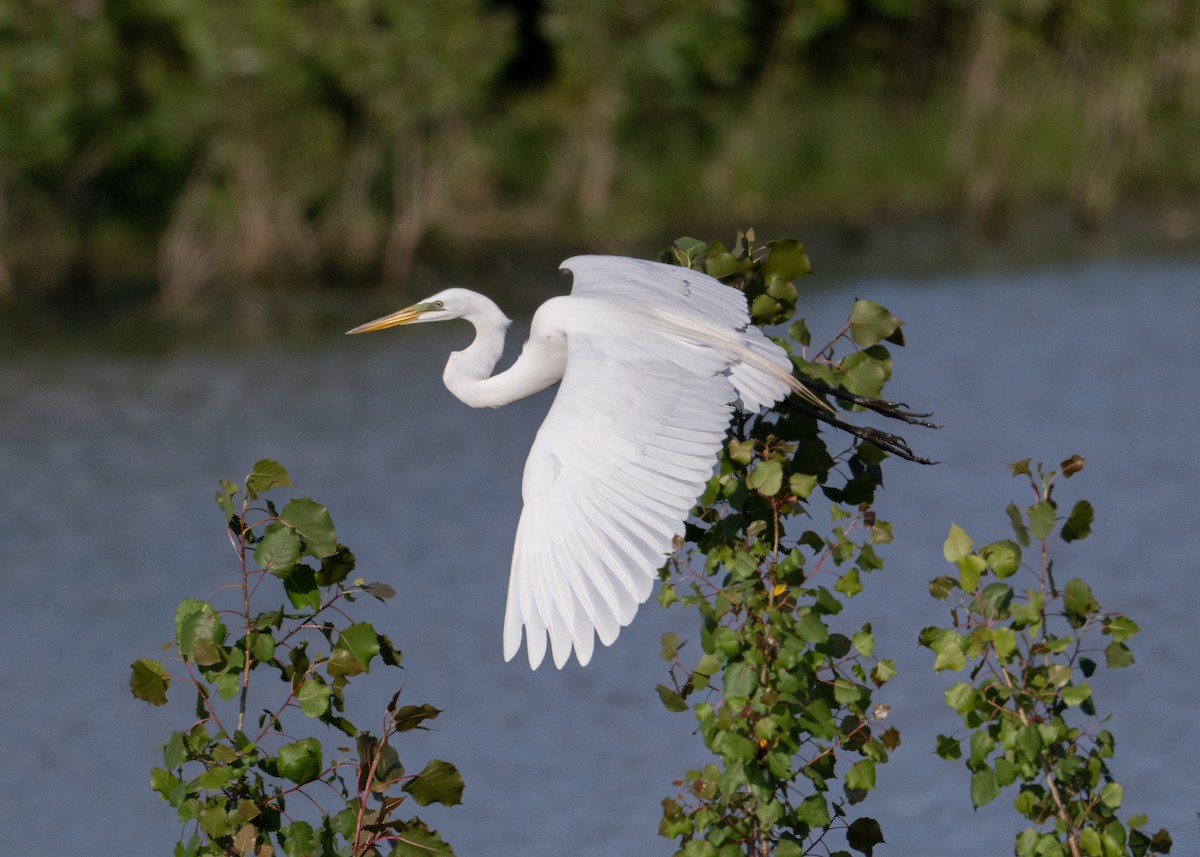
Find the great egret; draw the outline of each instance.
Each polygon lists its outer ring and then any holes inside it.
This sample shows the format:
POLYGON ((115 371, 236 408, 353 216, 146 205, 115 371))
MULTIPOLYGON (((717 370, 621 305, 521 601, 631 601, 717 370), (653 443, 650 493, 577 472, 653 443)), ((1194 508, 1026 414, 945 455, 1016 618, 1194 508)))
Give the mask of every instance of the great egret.
POLYGON ((493 376, 511 322, 491 299, 463 288, 446 289, 417 304, 347 331, 353 335, 404 324, 464 319, 476 328, 472 345, 450 355, 443 374, 445 386, 471 407, 499 407, 562 382, 530 451, 522 482, 523 509, 515 538, 503 632, 504 658, 511 661, 525 636, 530 666, 536 669, 544 658, 548 634, 555 665, 562 669, 573 648, 581 666, 590 662, 595 636, 609 646, 650 594, 657 572, 683 533, 685 520, 708 480, 735 407, 752 414, 795 393, 821 409, 829 408, 793 376, 787 353, 750 323, 744 294, 706 275, 673 265, 613 256, 576 256, 561 265, 575 276, 571 295, 551 298, 536 311, 523 352, 510 368, 493 376))

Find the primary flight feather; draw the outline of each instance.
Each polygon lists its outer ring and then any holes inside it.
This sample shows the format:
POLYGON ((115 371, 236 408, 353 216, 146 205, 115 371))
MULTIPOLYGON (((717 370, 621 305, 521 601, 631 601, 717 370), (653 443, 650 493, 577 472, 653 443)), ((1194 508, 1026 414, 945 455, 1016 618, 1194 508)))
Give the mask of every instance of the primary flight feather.
POLYGON ((573 650, 582 666, 590 661, 596 637, 609 646, 651 593, 653 583, 711 473, 735 408, 754 413, 796 392, 825 408, 793 375, 788 355, 750 323, 743 293, 701 273, 671 265, 613 256, 576 256, 561 265, 575 276, 571 295, 548 299, 535 313, 525 349, 510 368, 493 376, 510 321, 491 299, 465 289, 447 289, 415 305, 348 331, 361 333, 403 324, 463 318, 474 326, 477 336, 468 348, 451 354, 442 378, 453 395, 472 407, 499 407, 559 383, 557 394, 529 452, 522 483, 524 506, 518 526, 510 574, 503 638, 505 660, 515 656, 524 634, 531 668, 540 666, 549 643, 555 665, 561 669, 573 650))

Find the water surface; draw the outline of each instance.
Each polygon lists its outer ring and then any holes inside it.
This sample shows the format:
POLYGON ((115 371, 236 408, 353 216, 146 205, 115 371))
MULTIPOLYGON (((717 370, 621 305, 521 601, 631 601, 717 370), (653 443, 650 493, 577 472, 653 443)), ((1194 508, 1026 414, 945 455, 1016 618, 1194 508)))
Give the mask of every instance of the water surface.
MULTIPOLYGON (((0 854, 166 854, 179 833, 171 811, 147 786, 159 743, 188 717, 186 703, 158 710, 131 699, 127 665, 170 639, 174 606, 183 597, 207 597, 237 570, 212 498, 217 478, 239 479, 259 456, 283 461, 306 494, 328 505, 364 576, 391 582, 400 594, 387 608, 365 608, 405 653, 404 698, 444 709, 431 732, 405 735, 400 754, 414 768, 433 755, 456 762, 467 783, 463 807, 422 811, 462 856, 670 855, 673 843, 655 836, 660 803, 677 775, 708 760, 687 716, 666 714, 652 688, 665 677, 656 641, 671 626, 687 634, 684 614, 649 603, 611 649, 599 649, 589 667, 531 672, 522 660, 503 663, 499 630, 524 457, 552 393, 496 411, 472 411, 454 400, 439 383, 443 356, 469 339, 467 330, 438 326, 224 356, 187 352, 157 357, 25 357, 0 367, 0 563, 6 602, 0 680, 6 695, 0 726, 0 854)), ((1102 602, 1139 621, 1135 667, 1092 683, 1119 745, 1113 770, 1125 787, 1126 807, 1173 829, 1180 854, 1194 841, 1200 738, 1193 715, 1200 702, 1195 640, 1200 532, 1192 523, 1200 474, 1194 443, 1200 419, 1200 263, 1146 262, 918 280, 865 279, 829 287, 812 278, 802 299, 816 340, 838 328, 854 296, 877 299, 905 320, 909 348, 896 349, 893 395, 936 412, 943 430, 906 432, 916 449, 943 462, 933 469, 893 462, 877 508, 897 534, 846 623, 874 622, 878 655, 895 657, 902 670, 881 695, 904 739, 863 811, 879 819, 888 843, 880 855, 1008 854, 1020 820, 1010 809, 1011 793, 975 814, 969 808, 967 771, 932 756, 933 737, 959 725, 940 697, 950 677, 933 675, 915 640, 920 627, 946 621, 946 607, 926 596, 926 581, 946 571, 940 547, 952 520, 982 541, 1006 536, 1005 502, 1026 502, 1028 487, 1008 477, 1006 463, 1029 456, 1055 462, 1075 452, 1089 459, 1084 473, 1059 489, 1064 502, 1087 496, 1096 506, 1095 534, 1059 554, 1060 575, 1085 574, 1102 602)), ((398 679, 384 672, 380 687, 362 685, 363 712, 380 710, 398 679)))

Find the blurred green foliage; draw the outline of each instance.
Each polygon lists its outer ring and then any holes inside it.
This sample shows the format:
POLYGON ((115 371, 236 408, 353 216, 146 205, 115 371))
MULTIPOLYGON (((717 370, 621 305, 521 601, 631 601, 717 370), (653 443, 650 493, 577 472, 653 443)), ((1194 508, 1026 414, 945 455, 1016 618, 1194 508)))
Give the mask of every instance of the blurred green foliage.
POLYGON ((373 0, 283 0, 187 2, 183 0, 0 0, 0 297, 85 294, 113 278, 154 279, 163 309, 179 309, 215 286, 404 282, 421 243, 513 238, 570 241, 597 234, 625 243, 675 228, 682 217, 717 224, 815 216, 854 222, 898 211, 961 212, 982 229, 997 229, 1025 203, 1067 203, 1083 226, 1100 225, 1123 198, 1174 204, 1200 186, 1200 156, 1191 133, 1200 117, 1200 2, 1192 0, 1004 0, 980 5, 953 0, 657 0, 635 4, 606 0, 444 0, 440 3, 373 0))

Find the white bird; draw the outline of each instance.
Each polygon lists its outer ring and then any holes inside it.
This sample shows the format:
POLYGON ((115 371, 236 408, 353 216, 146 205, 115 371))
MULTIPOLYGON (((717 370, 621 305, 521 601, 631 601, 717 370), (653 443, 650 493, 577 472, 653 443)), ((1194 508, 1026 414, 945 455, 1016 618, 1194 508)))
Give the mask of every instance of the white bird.
POLYGON ((504 658, 511 661, 525 636, 530 666, 536 669, 544 658, 548 635, 555 665, 562 669, 573 649, 581 666, 590 662, 596 637, 609 646, 651 593, 657 573, 684 532, 684 523, 711 474, 735 407, 753 414, 796 392, 828 409, 794 376, 787 353, 750 323, 744 293, 704 274, 673 265, 612 256, 576 256, 561 265, 575 276, 571 295, 551 298, 536 311, 524 351, 509 369, 493 376, 511 322, 490 298, 458 287, 442 291, 412 306, 352 329, 351 335, 400 325, 464 318, 477 332, 469 348, 450 354, 442 379, 451 393, 471 407, 499 407, 561 382, 558 392, 529 452, 522 483, 523 508, 515 539, 503 632, 504 658))

